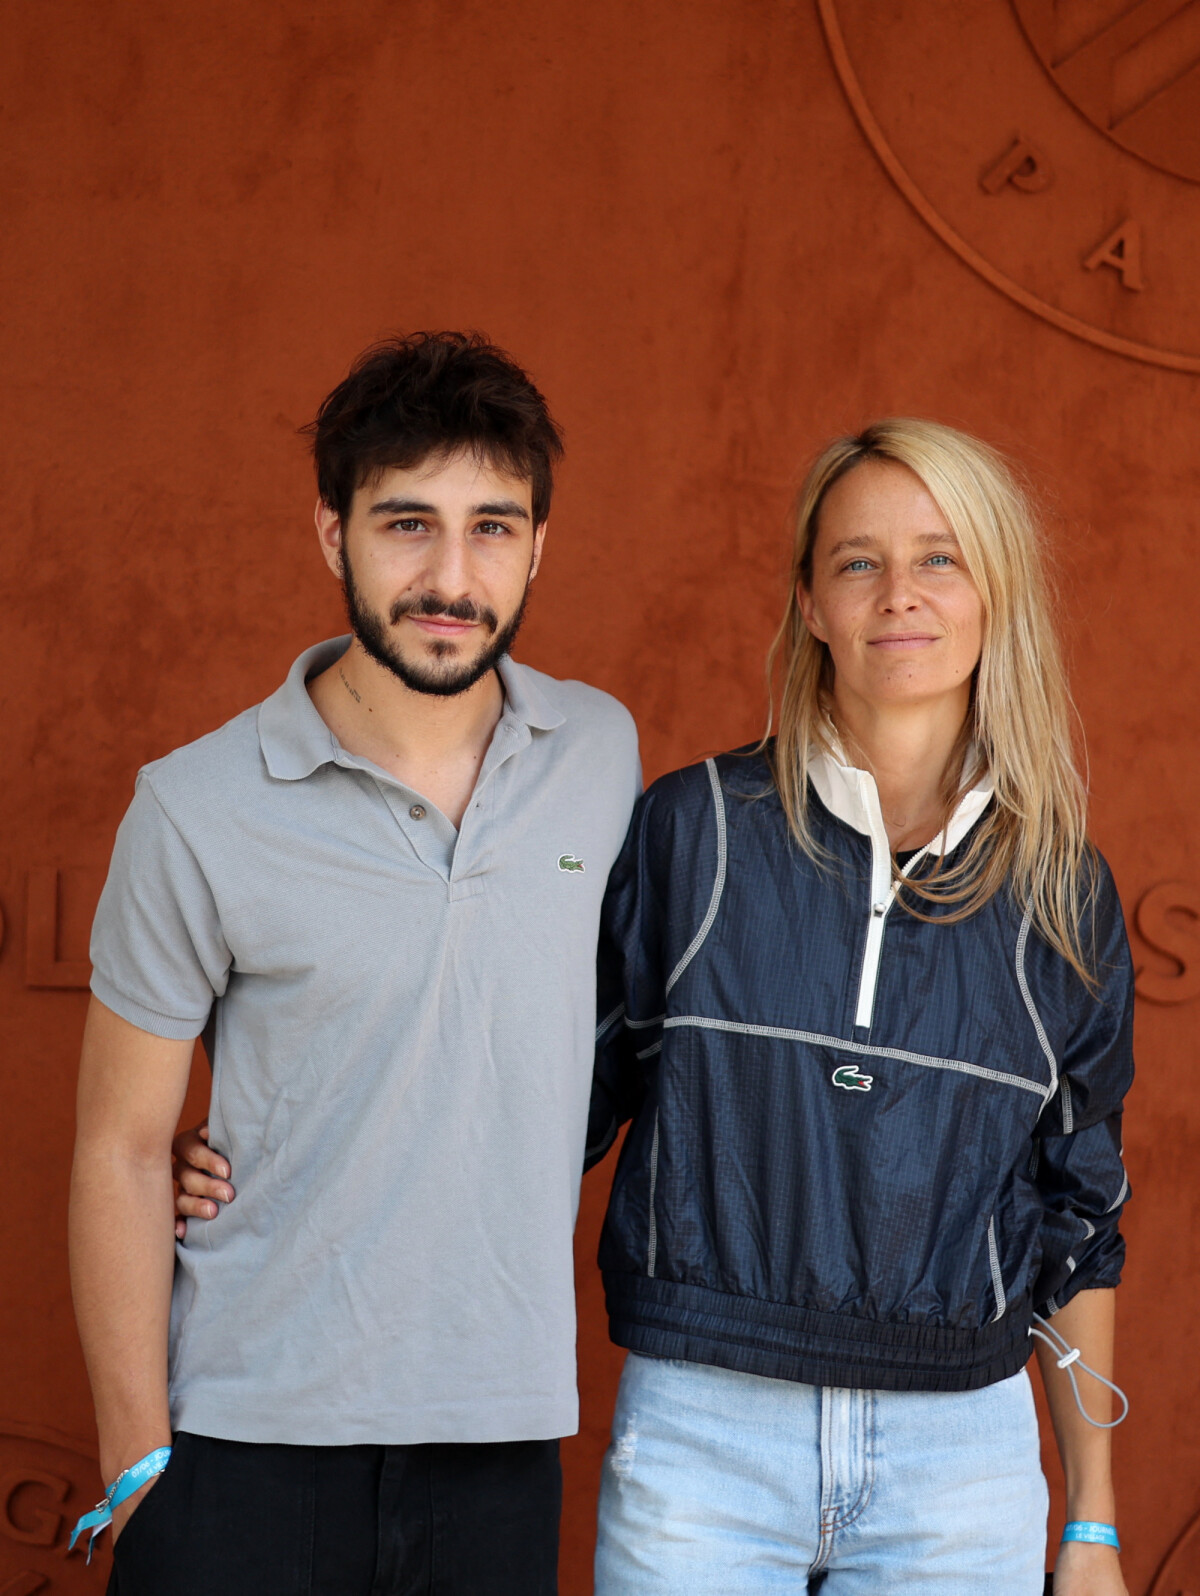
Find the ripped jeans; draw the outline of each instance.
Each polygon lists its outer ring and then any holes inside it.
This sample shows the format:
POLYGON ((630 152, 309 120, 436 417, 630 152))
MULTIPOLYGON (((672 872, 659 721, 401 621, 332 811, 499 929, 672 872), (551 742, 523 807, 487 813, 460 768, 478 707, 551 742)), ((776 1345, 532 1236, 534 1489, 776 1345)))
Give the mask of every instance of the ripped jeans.
POLYGON ((822 1596, 876 1596, 882 1591, 937 1596, 1042 1596, 1048 1502, 1031 1388, 1026 1372, 980 1390, 960 1393, 906 1393, 820 1388, 681 1361, 652 1359, 630 1353, 625 1364, 601 1483, 595 1596, 744 1596, 820 1589, 822 1596))

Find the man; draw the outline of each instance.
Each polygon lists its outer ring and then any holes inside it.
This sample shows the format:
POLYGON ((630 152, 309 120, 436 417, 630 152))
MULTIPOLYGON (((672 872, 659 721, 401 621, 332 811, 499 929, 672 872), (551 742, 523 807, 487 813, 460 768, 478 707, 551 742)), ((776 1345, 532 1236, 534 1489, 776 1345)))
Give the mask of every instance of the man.
POLYGON ((556 1439, 576 1427, 572 1243, 591 1074, 598 914, 606 877, 623 839, 638 784, 635 728, 616 701, 579 683, 554 681, 508 658, 543 550, 559 437, 539 392, 508 358, 476 337, 439 333, 370 349, 324 403, 312 428, 321 552, 344 588, 352 635, 307 650, 277 692, 221 729, 145 768, 119 834, 93 934, 93 997, 82 1054, 71 1226, 73 1290, 96 1405, 105 1483, 147 1458, 113 1495, 114 1589, 124 1596, 432 1592, 533 1596, 554 1591, 560 1482, 556 1439), (238 1198, 171 1252, 170 1146, 199 1034, 213 1063, 210 1143, 238 1172, 238 1198))

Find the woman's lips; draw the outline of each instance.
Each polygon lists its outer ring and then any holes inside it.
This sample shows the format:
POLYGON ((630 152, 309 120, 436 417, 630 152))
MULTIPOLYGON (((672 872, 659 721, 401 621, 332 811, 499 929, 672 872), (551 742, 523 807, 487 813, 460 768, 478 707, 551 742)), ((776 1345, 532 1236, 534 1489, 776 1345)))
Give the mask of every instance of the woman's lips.
POLYGON ((911 648, 926 646, 930 645, 939 640, 931 634, 890 634, 869 640, 869 646, 888 649, 911 648))

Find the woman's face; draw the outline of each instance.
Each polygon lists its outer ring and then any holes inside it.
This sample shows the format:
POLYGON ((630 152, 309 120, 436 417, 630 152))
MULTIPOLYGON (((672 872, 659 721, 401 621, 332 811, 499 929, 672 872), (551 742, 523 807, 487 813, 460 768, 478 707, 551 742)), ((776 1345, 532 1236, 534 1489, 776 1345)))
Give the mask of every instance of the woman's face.
POLYGON ((960 699, 962 716, 967 712, 972 674, 980 658, 984 625, 983 606, 956 539, 931 496, 915 474, 901 464, 868 461, 852 469, 830 489, 821 508, 813 555, 811 591, 798 587, 799 604, 808 629, 829 647, 835 670, 835 698, 844 703, 853 698, 876 708, 940 701, 947 707, 960 699))

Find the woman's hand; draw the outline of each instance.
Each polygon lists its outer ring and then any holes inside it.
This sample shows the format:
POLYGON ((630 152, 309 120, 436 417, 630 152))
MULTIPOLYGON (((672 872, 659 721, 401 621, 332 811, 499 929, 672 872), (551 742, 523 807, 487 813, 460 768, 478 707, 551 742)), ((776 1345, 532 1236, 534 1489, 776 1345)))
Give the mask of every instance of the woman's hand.
POLYGON ((178 1239, 184 1239, 188 1218, 211 1219, 216 1217, 219 1204, 234 1201, 235 1191, 229 1180, 231 1172, 227 1161, 208 1146, 208 1120, 198 1126, 180 1133, 172 1143, 173 1174, 177 1183, 175 1233, 178 1239))
POLYGON ((1060 1547, 1055 1566, 1053 1585, 1054 1596, 1129 1596, 1121 1573, 1118 1552, 1110 1546, 1079 1542, 1066 1542, 1060 1547))

